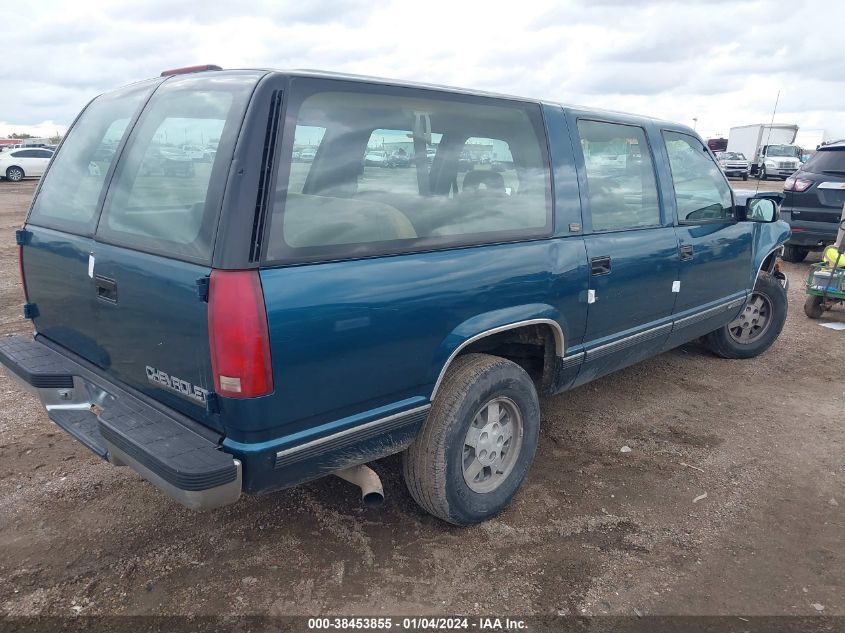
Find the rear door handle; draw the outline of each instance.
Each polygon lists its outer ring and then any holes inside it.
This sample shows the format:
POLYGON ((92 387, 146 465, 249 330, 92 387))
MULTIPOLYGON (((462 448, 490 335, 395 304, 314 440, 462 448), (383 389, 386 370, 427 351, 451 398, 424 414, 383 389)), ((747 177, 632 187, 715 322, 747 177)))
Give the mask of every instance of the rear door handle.
POLYGON ((96 289, 98 298, 114 303, 116 303, 118 298, 117 285, 115 281, 111 279, 97 275, 95 278, 96 289))
POLYGON ((694 248, 692 244, 684 244, 679 246, 680 258, 682 260, 691 260, 694 256, 694 248))
POLYGON ((611 273, 611 260, 610 256, 600 256, 591 258, 591 275, 603 275, 611 273))

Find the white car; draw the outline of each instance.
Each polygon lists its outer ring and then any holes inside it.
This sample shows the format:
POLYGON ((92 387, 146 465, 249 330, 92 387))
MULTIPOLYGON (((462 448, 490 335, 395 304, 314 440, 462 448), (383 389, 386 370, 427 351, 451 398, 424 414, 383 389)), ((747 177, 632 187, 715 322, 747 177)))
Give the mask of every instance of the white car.
POLYGON ((24 148, 0 153, 0 178, 4 178, 10 181, 19 181, 26 177, 41 177, 53 155, 53 151, 40 148, 24 148))

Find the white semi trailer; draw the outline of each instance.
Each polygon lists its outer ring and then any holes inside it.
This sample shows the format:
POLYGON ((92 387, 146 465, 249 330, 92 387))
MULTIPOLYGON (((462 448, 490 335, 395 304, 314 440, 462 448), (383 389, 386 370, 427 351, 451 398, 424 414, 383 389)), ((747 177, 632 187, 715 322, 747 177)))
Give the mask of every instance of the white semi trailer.
POLYGON ((800 167, 801 149, 794 143, 798 130, 798 126, 789 124, 755 124, 730 128, 727 151, 743 153, 750 162, 750 173, 764 180, 770 177, 781 177, 785 179, 800 167))

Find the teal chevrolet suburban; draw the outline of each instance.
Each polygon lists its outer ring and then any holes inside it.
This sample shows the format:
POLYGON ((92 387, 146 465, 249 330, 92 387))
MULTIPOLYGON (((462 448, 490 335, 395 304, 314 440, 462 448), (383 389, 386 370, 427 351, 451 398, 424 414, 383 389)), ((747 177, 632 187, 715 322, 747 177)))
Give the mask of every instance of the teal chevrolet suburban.
POLYGON ((213 508, 333 473, 360 486, 366 503, 382 499, 380 480, 367 463, 400 451, 407 488, 422 509, 461 526, 481 521, 505 509, 529 471, 538 441, 541 394, 561 392, 702 336, 712 351, 725 358, 753 358, 772 345, 784 325, 788 301, 774 262, 790 232, 772 199, 734 194, 706 145, 689 127, 649 118, 466 90, 336 74, 194 67, 174 71, 100 95, 84 107, 52 159, 17 237, 27 316, 34 324, 35 335, 0 340, 0 363, 39 397, 51 420, 108 462, 133 469, 170 496, 191 508, 213 508))

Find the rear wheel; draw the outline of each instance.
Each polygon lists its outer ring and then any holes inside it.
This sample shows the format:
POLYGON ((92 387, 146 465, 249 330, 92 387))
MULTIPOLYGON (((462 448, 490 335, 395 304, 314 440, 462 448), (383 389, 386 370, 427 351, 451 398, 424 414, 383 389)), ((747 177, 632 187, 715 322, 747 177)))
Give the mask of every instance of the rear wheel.
POLYGON ((748 174, 746 173, 745 172, 742 176, 742 180, 745 181, 749 180, 748 179, 748 174))
POLYGON ((782 331, 787 315, 787 298, 785 290, 778 280, 768 273, 761 273, 756 283, 755 287, 742 312, 738 317, 728 324, 705 336, 705 342, 714 353, 724 358, 751 358, 763 353, 772 345, 782 331))
POLYGON ((24 177, 24 172, 21 167, 13 166, 6 169, 6 178, 11 181, 16 182, 21 181, 24 177))
POLYGON ((784 248, 782 259, 789 262, 796 263, 802 262, 807 256, 809 252, 809 249, 787 244, 784 248))
POLYGON ((816 319, 820 318, 824 314, 825 309, 823 297, 814 295, 808 295, 804 304, 804 309, 805 313, 809 318, 816 319))
POLYGON ((457 358, 449 367, 425 424, 414 442, 403 455, 403 474, 411 495, 422 508, 442 520, 458 525, 468 525, 480 522, 501 512, 509 503, 521 485, 533 460, 539 433, 539 403, 533 381, 519 365, 502 358, 481 354, 469 354, 457 358))

